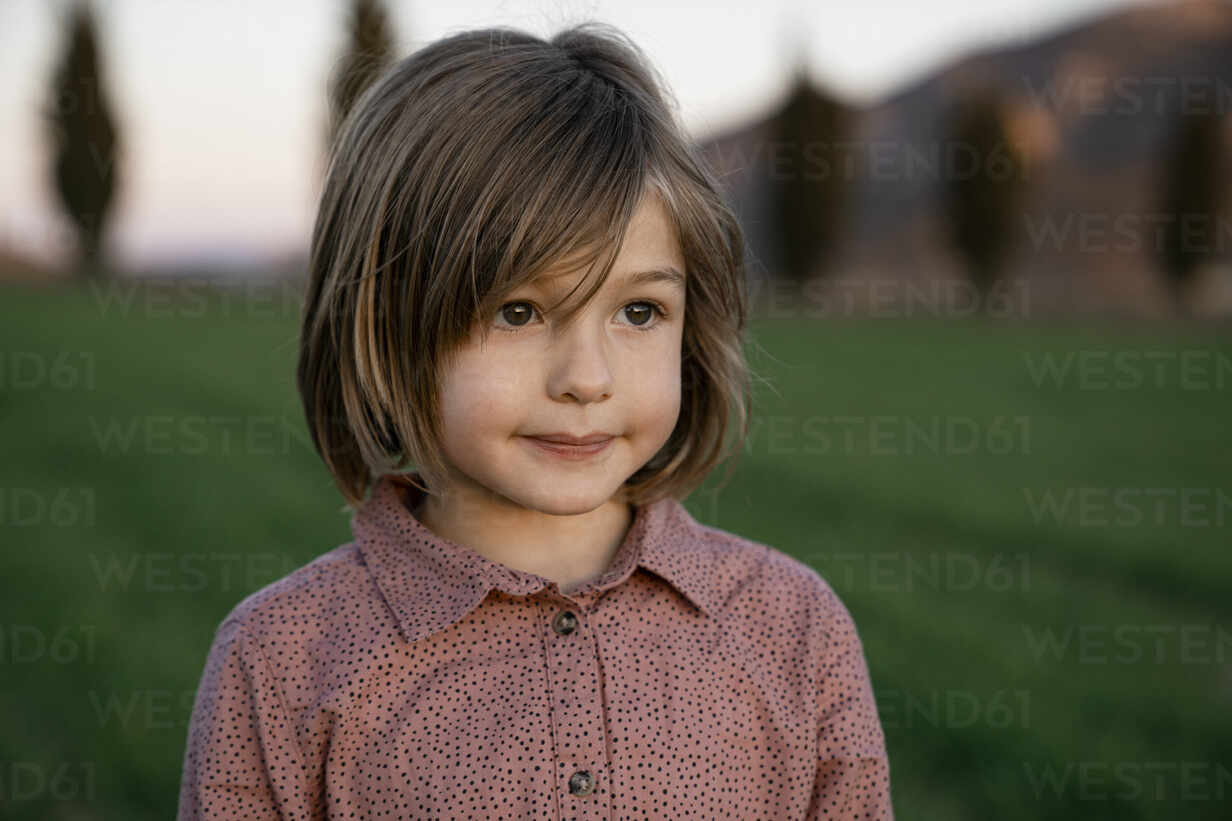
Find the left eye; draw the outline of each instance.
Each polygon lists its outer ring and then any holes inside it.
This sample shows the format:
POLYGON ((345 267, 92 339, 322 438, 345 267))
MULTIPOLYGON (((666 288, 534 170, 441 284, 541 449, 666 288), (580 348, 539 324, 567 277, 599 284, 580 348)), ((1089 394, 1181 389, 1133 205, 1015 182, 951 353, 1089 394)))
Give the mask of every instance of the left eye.
POLYGON ((642 326, 651 321, 658 312, 657 306, 652 303, 646 302, 635 302, 630 304, 623 309, 636 326, 642 326))

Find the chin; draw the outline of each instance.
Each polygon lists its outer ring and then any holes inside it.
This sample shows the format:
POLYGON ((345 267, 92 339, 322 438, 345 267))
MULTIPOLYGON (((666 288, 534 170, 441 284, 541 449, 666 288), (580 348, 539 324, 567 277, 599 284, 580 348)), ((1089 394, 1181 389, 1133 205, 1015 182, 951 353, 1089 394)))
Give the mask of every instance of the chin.
POLYGON ((574 515, 586 513, 596 509, 608 502, 619 489, 623 481, 609 476, 604 476, 588 479, 580 476, 573 478, 563 475, 549 478, 541 475, 528 481, 520 481, 515 484, 516 492, 510 497, 523 506, 554 515, 574 515))

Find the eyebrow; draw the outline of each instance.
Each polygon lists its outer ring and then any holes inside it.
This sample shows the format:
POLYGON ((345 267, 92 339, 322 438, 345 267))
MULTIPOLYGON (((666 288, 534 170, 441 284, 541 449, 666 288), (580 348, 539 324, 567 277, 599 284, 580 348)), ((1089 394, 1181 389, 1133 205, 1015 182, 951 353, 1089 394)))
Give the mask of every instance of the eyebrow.
POLYGON ((682 290, 685 288, 685 276, 674 267, 669 266, 662 268, 658 268, 637 272, 625 278, 623 285, 630 286, 662 282, 666 283, 682 290))
MULTIPOLYGON (((680 271, 673 266, 667 266, 639 271, 628 275, 620 281, 620 287, 632 287, 640 285, 662 282, 685 291, 686 278, 680 271)), ((540 288, 550 281, 565 276, 561 274, 547 277, 540 277, 527 284, 533 288, 540 288)))

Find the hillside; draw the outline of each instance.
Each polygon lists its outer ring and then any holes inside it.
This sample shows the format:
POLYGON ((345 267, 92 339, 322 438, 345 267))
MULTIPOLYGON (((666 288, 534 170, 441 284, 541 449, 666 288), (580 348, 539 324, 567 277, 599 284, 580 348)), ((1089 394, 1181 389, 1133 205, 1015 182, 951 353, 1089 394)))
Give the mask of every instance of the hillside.
MULTIPOLYGON (((1232 4, 1195 0, 1182 3, 1151 5, 1093 17, 1038 38, 976 50, 869 107, 858 108, 836 172, 850 175, 851 188, 841 248, 836 250, 840 274, 827 283, 846 298, 868 296, 877 281, 892 283, 893 294, 946 294, 944 284, 964 281, 946 241, 940 219, 941 184, 949 173, 963 173, 963 156, 946 142, 945 119, 961 96, 980 88, 996 88, 1011 101, 1014 141, 1028 156, 1029 201, 1023 216, 1017 252, 1005 273, 1012 292, 1024 296, 1022 313, 1099 312, 1142 317, 1174 314, 1155 260, 1164 215, 1157 199, 1161 165, 1180 112, 1212 107, 1225 114, 1232 106, 1232 4)), ((765 231, 766 178, 772 166, 766 143, 769 118, 706 140, 703 147, 727 184, 749 234, 754 276, 764 276, 756 264, 776 259, 765 231)), ((1198 297, 1202 313, 1232 310, 1227 269, 1212 269, 1198 297)), ((1226 261, 1232 238, 1232 223, 1211 224, 1203 236, 1226 261)))

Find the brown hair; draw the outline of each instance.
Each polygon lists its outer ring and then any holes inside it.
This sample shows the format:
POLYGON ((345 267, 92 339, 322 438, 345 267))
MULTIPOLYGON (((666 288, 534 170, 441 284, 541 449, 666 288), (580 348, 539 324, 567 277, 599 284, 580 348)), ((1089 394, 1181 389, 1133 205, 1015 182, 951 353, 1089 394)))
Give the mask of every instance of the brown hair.
POLYGON ((675 429, 661 451, 626 481, 622 496, 634 504, 688 495, 722 458, 725 436, 735 421, 740 446, 748 432, 749 376, 742 339, 747 309, 743 235, 711 172, 675 117, 677 104, 637 46, 612 26, 591 21, 573 26, 546 40, 506 27, 461 32, 435 41, 392 66, 359 97, 331 150, 313 234, 297 378, 312 440, 350 506, 362 504, 374 478, 414 466, 430 489, 447 473, 439 448, 438 388, 452 351, 517 287, 563 261, 589 266, 602 256, 600 275, 566 320, 597 292, 610 271, 629 222, 646 190, 659 193, 671 217, 686 265, 681 412, 675 429))

